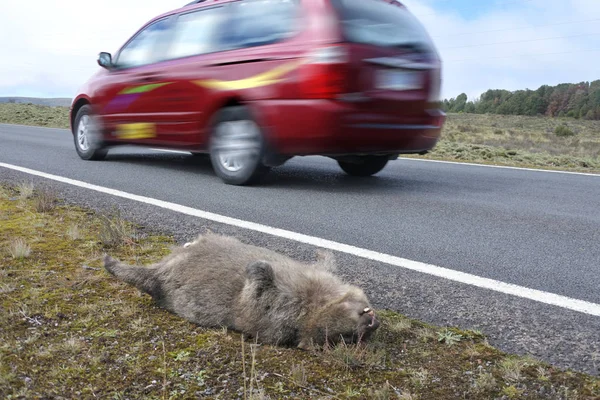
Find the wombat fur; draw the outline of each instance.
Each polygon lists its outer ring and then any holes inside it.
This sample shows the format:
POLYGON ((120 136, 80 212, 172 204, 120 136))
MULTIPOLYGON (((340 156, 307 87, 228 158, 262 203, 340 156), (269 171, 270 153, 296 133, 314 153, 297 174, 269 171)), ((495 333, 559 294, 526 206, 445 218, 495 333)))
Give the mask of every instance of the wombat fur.
POLYGON ((380 325, 364 292, 358 287, 344 283, 334 274, 335 262, 330 252, 319 252, 316 263, 304 263, 270 250, 246 244, 232 237, 210 233, 198 236, 195 241, 174 249, 172 253, 159 262, 148 267, 126 265, 107 255, 104 260, 106 270, 111 274, 150 295, 158 305, 189 321, 204 327, 213 328, 225 327, 242 333, 262 343, 303 348, 328 343, 336 343, 342 340, 348 343, 366 342, 380 325))

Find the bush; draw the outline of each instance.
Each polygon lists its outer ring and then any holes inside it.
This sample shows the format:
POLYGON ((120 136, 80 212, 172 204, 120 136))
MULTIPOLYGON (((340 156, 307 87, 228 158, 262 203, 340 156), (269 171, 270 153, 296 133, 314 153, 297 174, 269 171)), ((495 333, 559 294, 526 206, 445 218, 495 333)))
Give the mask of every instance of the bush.
POLYGON ((562 137, 573 136, 576 134, 570 128, 565 125, 560 125, 555 128, 554 132, 556 135, 562 137))

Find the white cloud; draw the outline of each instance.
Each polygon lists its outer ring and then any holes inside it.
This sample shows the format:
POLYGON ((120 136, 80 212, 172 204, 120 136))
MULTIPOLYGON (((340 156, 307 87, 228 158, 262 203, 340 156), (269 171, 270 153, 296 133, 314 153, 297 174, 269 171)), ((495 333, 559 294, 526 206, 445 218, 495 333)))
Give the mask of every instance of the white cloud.
POLYGON ((47 96, 73 97, 78 87, 99 68, 96 62, 97 56, 100 51, 114 52, 138 29, 149 20, 159 14, 184 5, 186 0, 104 0, 100 2, 85 2, 73 0, 0 0, 0 49, 3 55, 0 64, 0 95, 47 96))
POLYGON ((554 85, 565 82, 576 82, 600 79, 599 69, 600 59, 600 0, 536 0, 506 1, 504 6, 470 19, 462 17, 457 13, 446 13, 436 12, 435 5, 441 0, 405 0, 406 5, 417 14, 435 41, 444 63, 443 92, 445 97, 454 97, 464 91, 472 99, 489 88, 513 90, 529 88, 535 89, 544 84, 554 85), (592 49, 599 51, 584 51, 592 49))
MULTIPOLYGON (((489 88, 500 88, 512 90, 527 88, 534 89, 543 84, 553 84, 599 79, 600 51, 580 51, 600 48, 600 0, 506 0, 495 3, 506 4, 486 12, 479 11, 476 18, 466 18, 463 10, 441 12, 440 3, 448 10, 454 2, 447 0, 405 0, 405 4, 418 16, 434 39, 444 63, 443 96, 454 97, 464 91, 471 99, 489 88)), ((144 23, 158 14, 183 5, 187 0, 105 0, 101 2, 84 2, 72 0, 0 0, 0 52, 0 95, 49 96, 73 96, 77 88, 99 68, 95 62, 99 51, 114 52, 144 23)), ((483 3, 473 0, 473 6, 481 8, 483 3)))

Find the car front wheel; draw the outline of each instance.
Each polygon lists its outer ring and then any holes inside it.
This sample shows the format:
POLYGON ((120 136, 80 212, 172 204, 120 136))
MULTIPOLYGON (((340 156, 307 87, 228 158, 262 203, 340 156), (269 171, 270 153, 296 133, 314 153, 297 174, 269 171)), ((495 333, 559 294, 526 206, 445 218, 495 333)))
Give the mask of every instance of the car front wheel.
POLYGON ((92 113, 91 106, 87 105, 83 105, 77 112, 73 128, 74 129, 73 134, 75 148, 80 158, 87 160, 100 160, 105 158, 108 150, 103 147, 101 138, 100 137, 100 131, 97 119, 92 113))
POLYGON ((361 157, 357 160, 349 161, 345 161, 337 160, 338 164, 344 172, 352 176, 365 177, 373 175, 381 171, 387 164, 389 160, 388 156, 364 156, 366 157, 361 157))
POLYGON ((227 107, 220 111, 216 117, 210 143, 210 156, 212 165, 215 172, 226 184, 237 185, 248 185, 256 182, 271 169, 262 162, 265 152, 265 144, 263 135, 260 127, 252 117, 248 109, 243 106, 227 107))

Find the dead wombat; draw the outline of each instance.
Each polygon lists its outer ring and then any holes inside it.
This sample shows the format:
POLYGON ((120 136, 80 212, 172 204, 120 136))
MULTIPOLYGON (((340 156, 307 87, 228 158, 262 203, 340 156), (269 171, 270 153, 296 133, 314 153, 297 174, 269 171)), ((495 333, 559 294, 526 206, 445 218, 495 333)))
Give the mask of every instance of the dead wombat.
POLYGON ((312 264, 304 263, 270 250, 243 243, 236 238, 209 233, 200 236, 193 242, 177 248, 161 261, 148 267, 125 265, 109 256, 105 256, 105 268, 109 273, 147 293, 162 307, 192 322, 205 327, 226 327, 252 337, 263 343, 304 348, 312 344, 336 343, 343 339, 346 343, 365 342, 380 325, 364 292, 358 287, 344 283, 334 274, 335 262, 330 252, 319 252, 318 260, 312 264))

